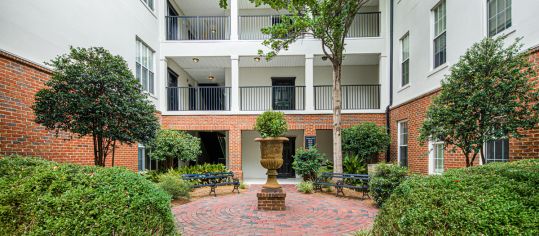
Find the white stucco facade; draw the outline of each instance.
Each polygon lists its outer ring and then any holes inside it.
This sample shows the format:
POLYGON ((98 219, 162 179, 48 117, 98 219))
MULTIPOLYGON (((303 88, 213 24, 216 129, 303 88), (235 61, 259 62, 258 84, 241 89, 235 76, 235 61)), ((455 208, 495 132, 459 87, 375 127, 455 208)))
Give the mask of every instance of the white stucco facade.
MULTIPOLYGON (((437 68, 433 68, 433 15, 432 10, 441 0, 395 0, 394 7, 394 33, 393 44, 394 48, 393 67, 394 76, 393 83, 394 100, 392 105, 396 106, 440 87, 440 82, 450 71, 451 66, 458 61, 460 56, 475 43, 488 36, 488 9, 487 0, 445 0, 446 6, 447 62, 437 68), (410 82, 408 86, 401 86, 401 38, 407 34, 409 35, 410 44, 410 82)), ((510 43, 520 36, 525 49, 539 45, 539 33, 537 11, 539 7, 539 1, 531 0, 513 0, 511 6, 512 16, 512 26, 496 35, 507 35, 506 42, 510 43)))

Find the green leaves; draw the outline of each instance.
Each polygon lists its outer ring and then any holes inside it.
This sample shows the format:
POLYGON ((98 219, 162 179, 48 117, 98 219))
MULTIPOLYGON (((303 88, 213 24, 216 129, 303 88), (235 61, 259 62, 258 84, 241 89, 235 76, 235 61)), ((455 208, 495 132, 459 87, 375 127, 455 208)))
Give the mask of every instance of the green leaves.
POLYGON ((104 160, 110 149, 112 142, 117 141, 123 144, 144 143, 154 138, 159 127, 155 108, 141 91, 139 83, 132 74, 123 58, 111 54, 106 49, 98 47, 90 48, 72 48, 68 54, 60 55, 47 64, 53 67, 54 72, 51 79, 46 82, 46 88, 37 92, 33 109, 36 116, 35 121, 50 130, 71 132, 83 136, 89 135, 94 137, 94 142, 101 142, 96 151, 96 163, 104 165, 104 160))
POLYGON ((466 156, 470 166, 474 161, 468 158, 480 154, 485 142, 502 138, 514 137, 518 138, 522 136, 524 131, 533 127, 539 123, 538 109, 539 93, 535 83, 530 80, 535 74, 529 61, 527 52, 520 51, 521 45, 518 41, 504 48, 504 38, 485 38, 480 42, 473 45, 451 69, 451 74, 442 81, 442 88, 440 93, 434 100, 428 110, 426 119, 421 129, 420 141, 424 142, 430 139, 444 140, 446 146, 453 145, 461 149, 466 156))
POLYGON ((305 181, 315 181, 316 179, 318 170, 324 165, 328 162, 324 154, 320 153, 315 147, 312 147, 308 149, 301 148, 296 150, 296 154, 293 156, 294 160, 292 166, 297 174, 301 175, 305 181))
POLYGON ((169 130, 165 130, 163 129, 158 132, 156 139, 148 144, 152 151, 151 152, 150 157, 155 160, 166 160, 177 159, 186 162, 192 161, 196 161, 199 155, 202 153, 201 148, 201 143, 200 139, 189 134, 183 131, 169 130))
POLYGON ((525 160, 506 163, 494 163, 472 168, 452 169, 440 176, 413 176, 401 183, 383 205, 375 221, 373 229, 374 235, 538 235, 539 214, 537 210, 539 203, 537 198, 539 186, 539 160, 525 160))
POLYGON ((282 112, 266 111, 257 117, 256 122, 254 129, 260 133, 263 138, 272 137, 278 137, 283 135, 288 130, 287 123, 282 112))
POLYGON ((371 196, 378 206, 382 206, 385 201, 390 197, 393 192, 408 175, 408 169, 404 167, 398 165, 381 163, 376 166, 376 170, 374 174, 369 183, 369 191, 371 196))
POLYGON ((378 126, 374 123, 370 122, 365 122, 352 127, 342 130, 343 147, 343 151, 350 153, 353 155, 358 155, 358 157, 367 161, 376 160, 378 154, 382 152, 386 151, 390 143, 390 138, 386 131, 385 127, 378 126))
POLYGON ((149 181, 127 169, 121 168, 105 168, 56 163, 35 158, 11 157, 0 158, 0 235, 175 235, 174 219, 170 207, 170 196, 149 181))

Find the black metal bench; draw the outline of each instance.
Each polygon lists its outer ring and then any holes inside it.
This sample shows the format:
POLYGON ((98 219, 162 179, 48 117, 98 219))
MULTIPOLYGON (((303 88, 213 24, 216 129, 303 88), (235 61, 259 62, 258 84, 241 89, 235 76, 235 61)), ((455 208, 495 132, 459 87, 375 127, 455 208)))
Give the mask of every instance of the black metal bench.
POLYGON ((336 188, 336 196, 342 195, 345 196, 343 189, 346 188, 362 192, 362 199, 366 196, 370 198, 368 194, 370 177, 366 174, 355 174, 337 173, 325 172, 318 177, 314 183, 315 191, 322 191, 322 187, 330 187, 332 186, 336 188), (337 179, 334 183, 333 179, 337 179))
POLYGON ((234 172, 209 172, 211 173, 197 174, 186 174, 182 175, 182 179, 184 180, 193 182, 193 188, 210 187, 209 195, 214 194, 216 197, 216 188, 219 186, 233 185, 234 187, 233 192, 237 191, 238 195, 240 193, 239 189, 240 183, 239 179, 234 178, 234 172))

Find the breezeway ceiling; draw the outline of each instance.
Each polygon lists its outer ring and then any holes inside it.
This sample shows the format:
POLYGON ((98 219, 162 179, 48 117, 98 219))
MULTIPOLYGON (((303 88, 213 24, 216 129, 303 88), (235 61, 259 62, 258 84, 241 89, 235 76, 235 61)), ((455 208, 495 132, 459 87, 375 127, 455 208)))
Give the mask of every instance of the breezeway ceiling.
POLYGON ((182 12, 187 16, 221 16, 228 15, 229 10, 220 8, 219 4, 219 0, 170 0, 176 2, 177 6, 179 6, 182 12))
POLYGON ((173 60, 182 68, 194 79, 200 83, 224 83, 225 79, 225 68, 229 68, 231 64, 230 57, 196 57, 198 60, 198 62, 194 62, 192 57, 174 57, 173 60), (216 78, 212 81, 207 78, 210 74, 216 78))
MULTIPOLYGON (((343 65, 378 65, 379 63, 379 54, 346 54, 343 60, 343 65)), ((316 55, 314 59, 314 66, 331 66, 331 62, 328 58, 326 61, 322 60, 322 55, 316 55)))

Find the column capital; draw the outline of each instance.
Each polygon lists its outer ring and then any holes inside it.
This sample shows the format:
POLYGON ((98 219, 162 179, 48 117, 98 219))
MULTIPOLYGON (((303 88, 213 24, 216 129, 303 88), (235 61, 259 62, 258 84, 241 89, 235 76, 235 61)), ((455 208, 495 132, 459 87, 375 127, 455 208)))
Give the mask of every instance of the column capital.
POLYGON ((305 54, 305 59, 314 59, 314 54, 305 54))
POLYGON ((239 55, 232 55, 230 56, 231 60, 239 60, 239 55))

